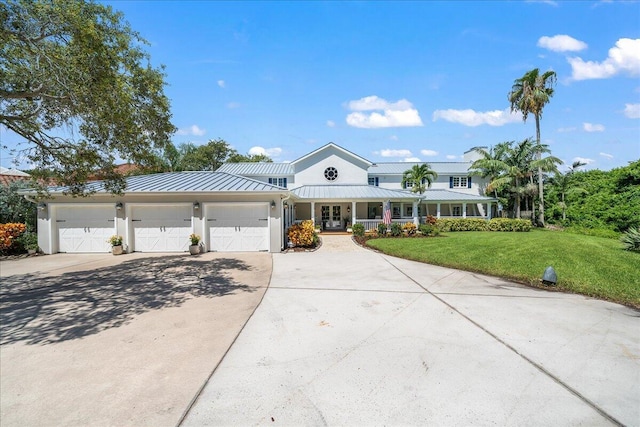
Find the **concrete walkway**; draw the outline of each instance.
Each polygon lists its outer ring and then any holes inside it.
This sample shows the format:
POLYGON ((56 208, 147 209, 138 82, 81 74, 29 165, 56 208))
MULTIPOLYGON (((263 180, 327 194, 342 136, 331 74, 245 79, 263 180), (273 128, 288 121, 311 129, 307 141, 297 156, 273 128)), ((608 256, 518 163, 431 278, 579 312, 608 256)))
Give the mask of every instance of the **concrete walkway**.
POLYGON ((637 311, 614 304, 578 296, 532 289, 490 277, 401 260, 356 247, 347 236, 325 236, 321 250, 311 253, 275 254, 272 281, 264 299, 184 420, 183 425, 512 425, 640 425, 640 319, 637 311))

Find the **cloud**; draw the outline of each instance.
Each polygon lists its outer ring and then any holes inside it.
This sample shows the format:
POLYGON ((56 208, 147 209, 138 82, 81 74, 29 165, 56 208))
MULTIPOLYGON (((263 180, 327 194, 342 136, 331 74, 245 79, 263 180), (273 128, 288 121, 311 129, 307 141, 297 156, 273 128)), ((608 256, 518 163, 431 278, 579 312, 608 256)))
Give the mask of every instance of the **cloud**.
POLYGON ((218 79, 217 84, 220 88, 225 88, 226 86, 224 85, 226 85, 224 80, 219 80, 218 79))
POLYGON ((537 46, 553 51, 557 52, 576 51, 580 51, 585 49, 589 46, 587 44, 581 41, 571 37, 567 35, 556 35, 552 37, 544 36, 540 38, 537 43, 537 46))
POLYGON ((438 154, 438 152, 433 150, 424 149, 419 152, 424 156, 437 156, 438 154))
POLYGON ((326 125, 328 126, 326 127, 330 127, 332 128, 336 126, 335 122, 331 120, 327 120, 326 125))
POLYGON ((446 155, 446 159, 450 160, 454 160, 458 158, 458 156, 454 155, 446 155))
POLYGON ((588 165, 595 162, 595 160, 587 158, 579 157, 574 157, 572 161, 573 162, 580 162, 585 164, 588 165))
POLYGON ((251 155, 264 155, 268 156, 272 158, 277 157, 282 153, 282 149, 277 147, 271 148, 265 148, 258 146, 254 146, 249 149, 248 154, 251 155))
POLYGON ((609 50, 607 59, 602 62, 590 61, 585 61, 579 57, 573 57, 567 59, 572 68, 572 80, 578 80, 599 79, 608 78, 621 73, 625 73, 631 76, 635 76, 640 75, 640 39, 621 38, 617 41, 615 46, 609 50))
POLYGON ((421 159, 416 157, 408 157, 403 160, 403 162, 421 162, 421 159))
POLYGON ((572 132, 577 130, 577 128, 575 127, 562 127, 564 128, 559 128, 558 127, 557 132, 561 133, 572 132))
POLYGON ((624 113, 626 117, 634 119, 640 118, 640 104, 625 104, 625 108, 624 113))
POLYGON ((584 124, 583 122, 583 130, 587 132, 603 132, 605 129, 604 125, 600 124, 594 124, 585 122, 584 124))
POLYGON ((615 157, 612 155, 607 153, 601 152, 600 151, 599 155, 608 159, 612 159, 615 157))
POLYGON ((502 126, 508 123, 522 121, 522 116, 520 112, 511 113, 509 109, 484 112, 477 112, 471 109, 461 110, 447 109, 449 110, 436 110, 433 114, 433 122, 442 119, 451 122, 473 127, 486 124, 492 126, 502 126))
POLYGON ((346 120, 347 124, 353 127, 362 128, 414 127, 424 126, 418 112, 408 100, 402 99, 396 102, 390 102, 376 96, 369 96, 357 100, 351 101, 347 104, 347 108, 353 112, 347 115, 346 120))
POLYGON ((374 154, 377 154, 383 157, 402 157, 407 158, 412 156, 412 154, 410 150, 402 149, 384 149, 379 152, 374 152, 374 154))
POLYGON ((194 125, 185 128, 181 128, 175 133, 178 135, 186 135, 201 136, 205 134, 207 130, 201 128, 194 124, 194 125))

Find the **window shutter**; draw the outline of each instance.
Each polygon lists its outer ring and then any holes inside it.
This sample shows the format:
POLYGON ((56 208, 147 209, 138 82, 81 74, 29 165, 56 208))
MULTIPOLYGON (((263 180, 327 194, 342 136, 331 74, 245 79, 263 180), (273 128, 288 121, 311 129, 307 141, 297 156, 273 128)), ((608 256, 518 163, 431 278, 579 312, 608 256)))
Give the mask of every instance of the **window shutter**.
POLYGON ((468 188, 470 189, 472 186, 471 176, 470 176, 467 178, 468 182, 468 188))
POLYGON ((376 187, 379 186, 379 177, 375 177, 375 185, 376 187))
POLYGON ((449 188, 453 188, 453 178, 454 177, 450 176, 449 184, 449 188))

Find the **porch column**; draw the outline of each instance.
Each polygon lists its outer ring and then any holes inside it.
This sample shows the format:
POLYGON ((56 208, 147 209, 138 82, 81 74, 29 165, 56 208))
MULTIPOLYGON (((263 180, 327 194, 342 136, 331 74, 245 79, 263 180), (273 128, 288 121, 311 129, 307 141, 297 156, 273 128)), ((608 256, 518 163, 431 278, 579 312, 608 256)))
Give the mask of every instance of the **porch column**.
POLYGON ((465 218, 466 218, 467 214, 467 205, 466 203, 462 203, 462 217, 465 218))
POLYGON ((413 216, 413 221, 417 228, 419 225, 418 206, 419 202, 414 200, 412 208, 413 216))
POLYGON ((311 213, 310 211, 311 217, 312 222, 313 220, 314 228, 316 223, 315 218, 315 202, 313 201, 311 201, 311 213))
POLYGON ((357 219, 356 210, 356 203, 357 202, 353 201, 351 203, 351 209, 352 217, 351 224, 352 226, 356 224, 356 217, 357 219))
POLYGON ((441 217, 441 204, 439 203, 437 203, 437 213, 436 218, 440 219, 439 218, 441 217))
POLYGON ((487 212, 486 211, 486 216, 487 220, 490 220, 491 218, 491 204, 489 201, 486 206, 487 212))

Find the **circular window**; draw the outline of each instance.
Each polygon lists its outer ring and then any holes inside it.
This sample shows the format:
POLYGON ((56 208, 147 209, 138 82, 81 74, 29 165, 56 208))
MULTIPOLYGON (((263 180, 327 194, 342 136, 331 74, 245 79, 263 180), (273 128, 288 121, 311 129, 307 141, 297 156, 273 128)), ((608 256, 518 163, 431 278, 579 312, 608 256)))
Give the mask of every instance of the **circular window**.
POLYGON ((329 167, 325 169, 324 174, 325 178, 330 181, 332 181, 336 180, 338 176, 338 172, 336 168, 332 167, 329 167))

